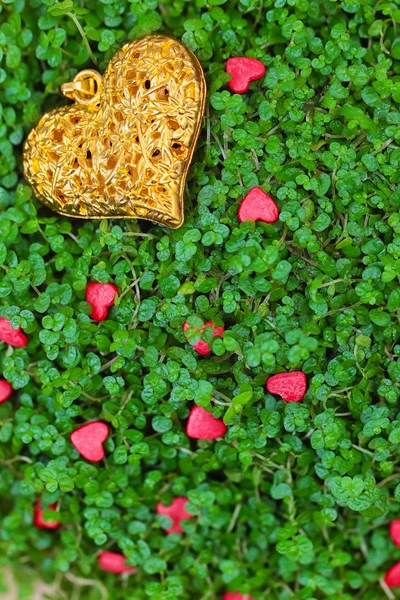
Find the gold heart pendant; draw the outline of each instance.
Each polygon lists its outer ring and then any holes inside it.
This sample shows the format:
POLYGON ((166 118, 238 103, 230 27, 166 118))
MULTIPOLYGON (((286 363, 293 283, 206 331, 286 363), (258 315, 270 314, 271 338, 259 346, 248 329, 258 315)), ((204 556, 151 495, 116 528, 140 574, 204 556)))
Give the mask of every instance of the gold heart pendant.
POLYGON ((178 228, 184 220, 183 200, 185 181, 199 132, 204 109, 206 89, 203 71, 196 57, 179 42, 161 35, 154 35, 126 44, 112 58, 103 77, 95 71, 87 70, 78 73, 73 82, 64 84, 61 91, 76 103, 45 114, 28 136, 24 151, 24 175, 39 198, 45 205, 63 215, 81 218, 139 218, 155 221, 172 228, 178 228))

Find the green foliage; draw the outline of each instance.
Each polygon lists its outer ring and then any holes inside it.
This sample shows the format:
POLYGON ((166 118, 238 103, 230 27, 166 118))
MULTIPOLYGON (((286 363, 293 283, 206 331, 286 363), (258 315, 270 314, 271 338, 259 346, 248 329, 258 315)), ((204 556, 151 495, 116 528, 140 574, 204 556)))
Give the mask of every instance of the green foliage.
POLYGON ((388 540, 387 523, 399 516, 400 378, 399 310, 400 242, 400 72, 399 3, 373 0, 194 0, 84 0, 2 0, 0 10, 0 313, 30 336, 27 348, 13 349, 0 345, 0 372, 11 382, 16 393, 0 407, 0 493, 3 521, 0 533, 1 565, 13 565, 27 599, 33 573, 55 587, 51 598, 134 600, 218 600, 226 590, 247 592, 258 600, 375 600, 386 596, 378 581, 400 553, 388 540), (49 212, 34 199, 21 174, 22 141, 44 112, 65 103, 58 88, 84 67, 96 65, 101 72, 122 42, 157 30, 181 38, 201 59, 208 80, 209 100, 203 129, 187 183, 185 225, 176 231, 133 221, 71 221, 49 212), (110 424, 105 461, 95 466, 80 459, 68 440, 71 430, 96 417, 110 424), (277 199, 281 216, 275 224, 237 223, 239 200, 257 184, 277 199), (227 91, 226 58, 244 54, 261 59, 268 73, 242 96, 227 91), (301 369, 308 375, 308 392, 302 405, 286 404, 265 392, 265 381, 272 372, 301 369), (223 440, 199 443, 187 438, 184 425, 193 401, 225 420, 229 430, 223 440), (88 281, 115 282, 121 293, 103 324, 91 322, 84 292, 88 281), (156 503, 187 495, 194 518, 184 523, 185 535, 165 535, 166 519, 156 515, 156 503), (123 552, 138 571, 126 581, 98 570, 95 554, 102 548, 123 552), (202 334, 213 352, 203 359, 189 346, 181 328, 186 319, 194 330, 210 320, 226 326, 223 338, 213 338, 209 327, 202 334), (45 503, 59 503, 61 527, 51 533, 32 526, 32 506, 40 495, 45 503))

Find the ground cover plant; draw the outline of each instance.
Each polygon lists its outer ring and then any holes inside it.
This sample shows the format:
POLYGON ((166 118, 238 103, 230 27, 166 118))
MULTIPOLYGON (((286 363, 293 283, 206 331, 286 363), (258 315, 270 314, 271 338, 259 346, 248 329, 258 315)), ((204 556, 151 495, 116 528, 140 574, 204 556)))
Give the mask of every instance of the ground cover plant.
POLYGON ((218 600, 228 591, 246 593, 257 600, 373 600, 400 597, 381 582, 384 572, 400 558, 400 551, 389 539, 388 525, 399 516, 400 486, 399 339, 400 289, 400 175, 400 3, 374 0, 329 1, 325 0, 84 0, 2 0, 0 8, 0 315, 22 329, 29 343, 19 348, 0 343, 0 376, 12 384, 13 395, 0 405, 0 565, 13 569, 24 598, 31 598, 34 577, 52 586, 52 599, 218 600), (66 103, 58 88, 84 67, 103 69, 123 42, 157 31, 177 37, 196 53, 204 68, 209 90, 203 127, 186 186, 185 225, 175 231, 140 221, 72 221, 50 212, 35 200, 22 177, 22 141, 44 112, 66 103), (95 419, 108 424, 110 434, 104 445, 105 459, 94 465, 84 460, 69 441, 70 432, 95 419), (276 200, 281 215, 274 224, 237 220, 239 203, 253 186, 260 186, 276 200), (227 87, 226 59, 243 55, 259 59, 268 71, 243 94, 235 94, 227 87), (194 403, 226 421, 227 433, 216 441, 195 441, 185 434, 187 418, 194 403), (298 370, 307 374, 307 394, 300 403, 287 403, 266 391, 265 382, 274 373, 298 370), (120 293, 104 322, 92 321, 85 295, 88 283, 114 283, 120 293), (182 496, 190 498, 186 508, 194 517, 182 522, 183 533, 166 533, 172 522, 156 508, 182 496), (112 575, 98 568, 98 553, 105 550, 123 553, 136 571, 128 576, 112 575), (34 507, 40 497, 43 506, 56 505, 43 516, 61 521, 52 531, 33 525, 34 507), (191 347, 199 341, 198 329, 211 320, 226 331, 219 338, 207 327, 201 335, 213 351, 203 357, 191 347))

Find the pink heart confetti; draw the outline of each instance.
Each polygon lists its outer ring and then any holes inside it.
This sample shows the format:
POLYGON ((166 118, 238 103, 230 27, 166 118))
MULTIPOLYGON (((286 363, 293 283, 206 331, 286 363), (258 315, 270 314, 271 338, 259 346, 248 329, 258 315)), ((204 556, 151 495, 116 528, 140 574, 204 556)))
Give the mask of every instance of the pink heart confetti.
POLYGON ((97 462, 103 459, 104 455, 103 443, 107 438, 109 434, 109 429, 107 425, 101 421, 96 421, 84 425, 72 432, 70 436, 71 442, 81 455, 87 460, 91 462, 97 462))
POLYGON ((266 388, 272 394, 279 394, 285 402, 297 402, 303 399, 306 392, 306 377, 304 373, 300 371, 295 372, 281 373, 271 376, 267 381, 266 388))
POLYGON ((114 305, 116 295, 118 295, 118 288, 113 284, 108 283, 106 284, 94 282, 93 283, 89 283, 86 289, 86 302, 92 306, 91 319, 98 321, 104 321, 107 317, 109 308, 114 305))
POLYGON ((258 221, 259 220, 268 223, 273 223, 279 218, 279 210, 275 202, 268 194, 258 187, 253 187, 242 201, 238 213, 238 218, 240 222, 248 220, 258 221))
POLYGON ((233 92, 241 94, 247 91, 251 81, 257 80, 264 76, 266 72, 265 66, 257 59, 245 57, 232 57, 234 58, 229 58, 226 64, 226 72, 232 75, 232 78, 228 81, 228 85, 233 92))
POLYGON ((7 381, 4 379, 0 379, 0 404, 8 400, 11 395, 13 390, 11 384, 7 381))
MULTIPOLYGON (((213 337, 222 337, 224 331, 224 327, 220 327, 215 325, 212 321, 207 321, 199 331, 203 333, 206 327, 213 327, 213 337)), ((196 344, 192 345, 192 346, 198 353, 202 355, 206 355, 211 352, 208 343, 200 339, 196 344)), ((185 321, 183 328, 184 331, 187 331, 191 326, 185 321)))
POLYGON ((242 594, 238 592, 226 592, 224 596, 223 600, 255 600, 248 594, 242 594))
MULTIPOLYGON (((35 505, 34 512, 34 516, 33 521, 35 526, 39 528, 50 529, 55 529, 59 527, 60 523, 59 521, 44 521, 43 517, 44 509, 41 508, 40 500, 38 500, 35 505)), ((56 510, 57 504, 55 503, 49 505, 48 508, 50 510, 56 510)))
POLYGON ((391 522, 389 530, 390 531, 390 535, 392 540, 396 546, 400 547, 400 520, 395 520, 391 522))
POLYGON ((157 513, 161 515, 165 515, 169 517, 172 521, 172 526, 166 529, 167 534, 176 533, 184 533, 184 532, 181 526, 181 521, 185 519, 190 519, 194 517, 184 509, 188 502, 188 498, 182 497, 178 497, 173 500, 170 506, 165 506, 160 501, 157 505, 157 513))
POLYGON ((2 317, 0 319, 0 341, 10 345, 18 348, 26 346, 28 342, 28 338, 21 330, 21 328, 14 329, 11 324, 11 322, 2 317))
POLYGON ((392 588, 400 586, 400 562, 398 562, 388 570, 385 575, 384 580, 386 584, 389 588, 392 588))
POLYGON ((121 554, 108 551, 101 551, 98 557, 98 566, 103 570, 114 574, 131 573, 136 571, 135 567, 130 567, 125 565, 126 560, 125 556, 121 554))
POLYGON ((191 410, 187 424, 186 432, 188 436, 195 439, 212 440, 223 436, 226 432, 227 428, 223 421, 214 417, 213 415, 200 406, 195 405, 191 410))

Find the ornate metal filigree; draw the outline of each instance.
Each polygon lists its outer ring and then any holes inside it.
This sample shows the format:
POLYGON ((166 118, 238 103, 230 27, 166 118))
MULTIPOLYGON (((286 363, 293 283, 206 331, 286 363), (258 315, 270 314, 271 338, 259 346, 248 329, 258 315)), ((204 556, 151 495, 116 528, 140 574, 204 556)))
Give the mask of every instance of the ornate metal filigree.
POLYGON ((175 229, 183 223, 183 196, 185 180, 197 138, 204 108, 205 84, 202 69, 195 56, 178 42, 170 38, 155 35, 127 44, 120 49, 110 62, 103 78, 95 71, 87 70, 78 74, 74 81, 63 86, 64 95, 74 99, 75 103, 44 115, 36 128, 32 130, 26 142, 24 154, 25 176, 43 203, 63 215, 82 218, 140 218, 156 221, 175 229))

